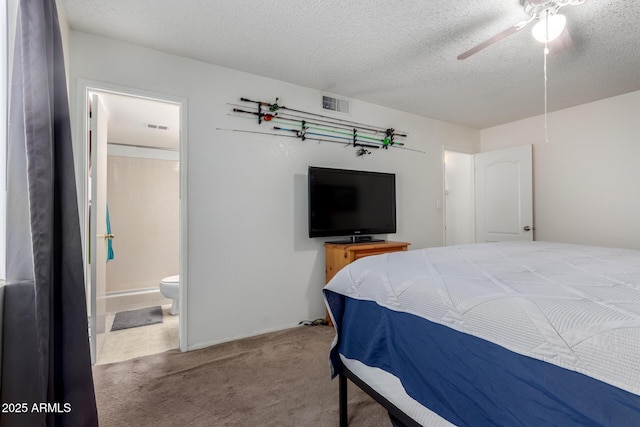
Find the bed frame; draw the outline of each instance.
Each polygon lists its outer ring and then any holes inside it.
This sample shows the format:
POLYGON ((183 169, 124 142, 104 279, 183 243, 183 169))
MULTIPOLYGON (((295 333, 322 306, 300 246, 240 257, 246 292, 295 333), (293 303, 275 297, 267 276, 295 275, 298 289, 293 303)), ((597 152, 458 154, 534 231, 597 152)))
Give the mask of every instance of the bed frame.
POLYGON ((348 427, 348 401, 347 380, 350 380, 361 389, 387 410, 392 423, 394 427, 420 427, 422 426, 406 414, 367 384, 342 364, 341 363, 338 374, 339 378, 339 403, 340 427, 348 427))

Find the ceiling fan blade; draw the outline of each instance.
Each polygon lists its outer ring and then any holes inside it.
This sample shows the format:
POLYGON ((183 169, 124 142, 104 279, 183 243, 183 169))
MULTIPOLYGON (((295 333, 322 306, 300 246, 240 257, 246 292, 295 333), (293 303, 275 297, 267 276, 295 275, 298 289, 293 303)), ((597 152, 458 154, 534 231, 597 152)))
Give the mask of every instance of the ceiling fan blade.
POLYGON ((573 43, 571 36, 567 28, 565 27, 561 34, 554 40, 548 43, 549 54, 554 54, 562 51, 570 47, 573 43))
POLYGON ((520 22, 495 35, 487 40, 472 48, 461 54, 456 58, 459 60, 463 60, 485 48, 491 45, 524 28, 527 24, 533 20, 533 18, 528 20, 520 22))

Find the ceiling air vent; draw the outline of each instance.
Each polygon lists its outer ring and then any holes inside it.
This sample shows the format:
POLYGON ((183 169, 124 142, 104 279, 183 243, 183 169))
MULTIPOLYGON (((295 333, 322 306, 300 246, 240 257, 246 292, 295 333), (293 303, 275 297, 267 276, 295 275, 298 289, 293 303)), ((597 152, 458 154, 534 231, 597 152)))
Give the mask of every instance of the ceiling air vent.
POLYGON ((337 98, 323 95, 323 109, 326 110, 348 114, 350 113, 350 108, 349 101, 342 99, 337 98))
POLYGON ((147 124, 147 127, 151 129, 166 130, 168 130, 168 126, 163 125, 151 124, 147 124))

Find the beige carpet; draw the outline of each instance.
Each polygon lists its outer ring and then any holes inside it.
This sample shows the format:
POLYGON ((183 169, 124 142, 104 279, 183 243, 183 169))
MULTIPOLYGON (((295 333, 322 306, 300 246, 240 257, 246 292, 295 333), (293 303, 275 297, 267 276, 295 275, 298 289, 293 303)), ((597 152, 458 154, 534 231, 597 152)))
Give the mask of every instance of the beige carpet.
MULTIPOLYGON (((213 346, 205 349, 183 353, 175 350, 122 362, 94 367, 94 378, 100 423, 101 427, 120 426, 250 426, 338 426, 338 379, 329 379, 328 350, 334 335, 333 328, 326 326, 296 328, 213 346)), ((392 426, 385 410, 349 382, 349 409, 350 427, 392 426)))

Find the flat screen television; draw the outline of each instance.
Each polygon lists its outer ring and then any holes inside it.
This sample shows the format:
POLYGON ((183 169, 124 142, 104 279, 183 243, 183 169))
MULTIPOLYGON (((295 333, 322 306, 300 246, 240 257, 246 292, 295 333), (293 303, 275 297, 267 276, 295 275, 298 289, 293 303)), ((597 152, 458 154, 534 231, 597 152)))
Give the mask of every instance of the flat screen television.
POLYGON ((309 237, 350 236, 349 242, 362 241, 372 241, 371 237, 364 235, 396 233, 396 211, 395 174, 389 173, 325 168, 310 166, 308 172, 308 199, 309 237))

